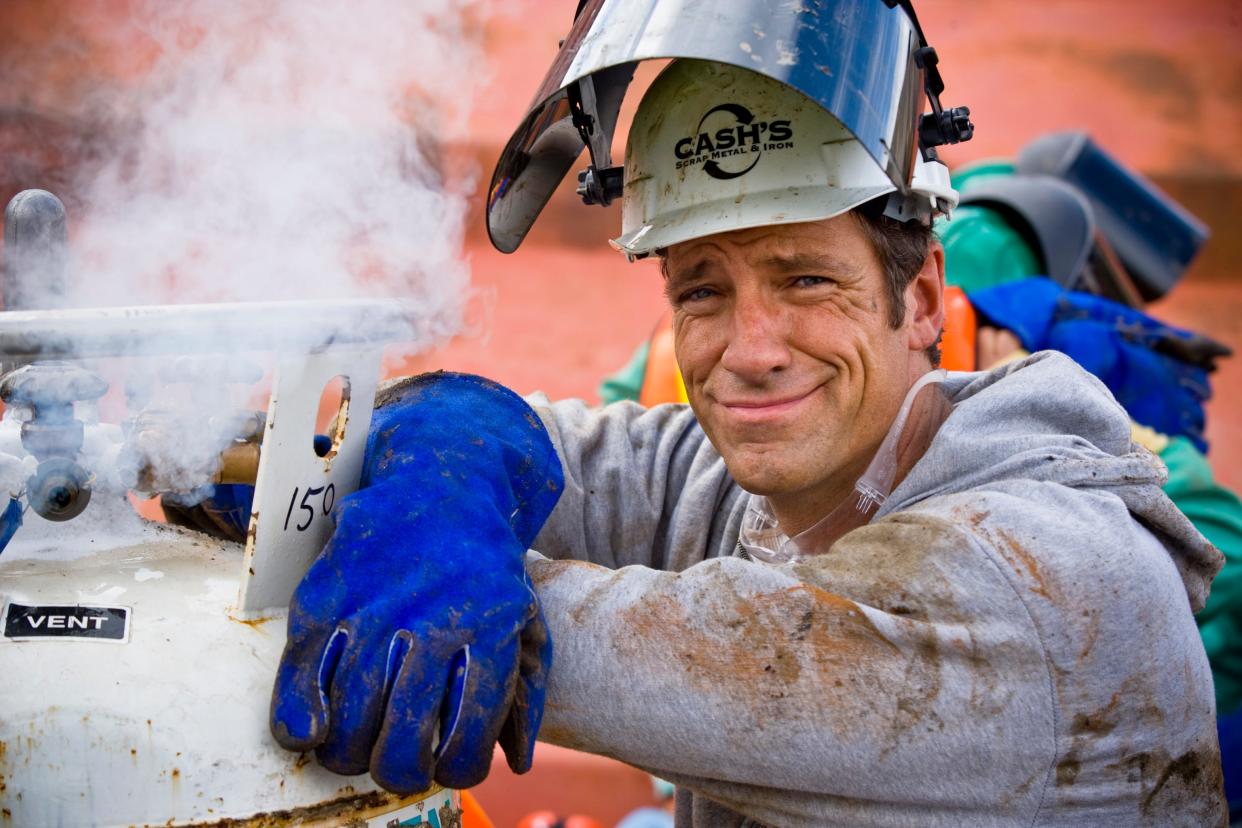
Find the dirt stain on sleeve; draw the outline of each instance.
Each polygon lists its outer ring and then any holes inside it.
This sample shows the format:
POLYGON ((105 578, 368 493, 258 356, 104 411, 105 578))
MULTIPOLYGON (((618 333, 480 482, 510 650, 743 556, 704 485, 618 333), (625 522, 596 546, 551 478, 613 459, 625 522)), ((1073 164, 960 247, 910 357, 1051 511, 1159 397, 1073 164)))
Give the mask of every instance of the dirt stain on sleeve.
POLYGON ((695 595, 662 589, 648 591, 644 600, 621 610, 618 617, 628 634, 612 642, 624 660, 661 651, 676 662, 687 683, 710 697, 724 696, 747 707, 735 720, 749 730, 789 716, 786 709, 773 707, 793 696, 825 709, 824 725, 841 738, 866 738, 896 745, 911 728, 943 729, 934 709, 940 691, 942 666, 934 635, 916 646, 899 647, 876 626, 865 607, 832 592, 805 584, 750 595, 733 580, 736 573, 716 573, 711 583, 696 583, 695 595))
POLYGON ((1143 763, 1143 780, 1146 791, 1141 802, 1143 814, 1168 815, 1176 813, 1191 814, 1223 798, 1223 782, 1219 754, 1208 751, 1190 751, 1173 758, 1165 754, 1146 754, 1147 761, 1143 763), (1148 788, 1148 778, 1155 779, 1148 788))
POLYGON ((1011 532, 1003 529, 998 529, 986 533, 993 541, 993 545, 1018 573, 1024 571, 1029 577, 1028 586, 1032 592, 1048 600, 1053 600, 1035 556, 1027 550, 1011 532))
POLYGON ((1075 782, 1081 770, 1081 763, 1072 753, 1060 761, 1056 766, 1056 785, 1059 787, 1072 786, 1075 782))

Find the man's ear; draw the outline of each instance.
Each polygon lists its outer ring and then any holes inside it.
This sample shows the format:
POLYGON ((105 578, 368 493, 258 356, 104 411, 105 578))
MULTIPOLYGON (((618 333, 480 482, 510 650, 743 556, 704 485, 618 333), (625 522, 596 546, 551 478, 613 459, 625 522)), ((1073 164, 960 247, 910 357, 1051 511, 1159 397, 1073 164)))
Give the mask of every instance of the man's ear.
POLYGON ((933 239, 923 265, 905 290, 907 345, 910 352, 922 352, 934 344, 940 336, 944 321, 944 252, 940 241, 933 239))

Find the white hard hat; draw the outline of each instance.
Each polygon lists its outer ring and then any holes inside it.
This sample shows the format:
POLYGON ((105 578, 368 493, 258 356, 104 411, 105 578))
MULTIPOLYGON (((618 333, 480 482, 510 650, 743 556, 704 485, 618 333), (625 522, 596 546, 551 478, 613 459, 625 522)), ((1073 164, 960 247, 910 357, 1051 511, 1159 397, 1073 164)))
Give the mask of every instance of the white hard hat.
POLYGON ((885 212, 901 220, 924 220, 956 203, 946 170, 936 159, 936 147, 971 139, 968 107, 941 107, 942 80, 935 50, 929 46, 909 0, 818 0, 812 1, 720 0, 705 14, 702 0, 580 0, 572 26, 528 110, 501 153, 487 191, 486 220, 490 240, 502 253, 515 251, 584 149, 591 159, 578 176, 578 193, 586 204, 607 205, 620 196, 626 200, 623 234, 616 244, 635 258, 677 239, 759 224, 802 221, 838 214, 872 197, 890 196, 885 212), (642 102, 630 137, 625 168, 612 164, 611 147, 621 105, 639 63, 654 59, 674 61, 642 102))
POLYGON ((780 81, 736 66, 710 61, 683 59, 672 62, 653 83, 639 104, 626 144, 621 236, 611 244, 633 258, 673 244, 730 230, 824 219, 839 215, 880 196, 895 194, 887 212, 897 218, 929 220, 934 212, 956 205, 957 195, 950 186, 948 172, 939 162, 924 162, 916 151, 914 179, 904 195, 850 130, 819 104, 780 81))

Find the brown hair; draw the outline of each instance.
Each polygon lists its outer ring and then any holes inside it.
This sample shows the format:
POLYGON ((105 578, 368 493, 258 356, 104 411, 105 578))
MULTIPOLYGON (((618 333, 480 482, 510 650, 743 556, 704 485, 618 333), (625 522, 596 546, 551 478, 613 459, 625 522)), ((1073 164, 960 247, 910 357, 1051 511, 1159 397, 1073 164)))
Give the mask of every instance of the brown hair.
MULTIPOLYGON (((934 237, 932 227, 916 220, 901 222, 884 215, 887 195, 865 203, 850 212, 867 236, 883 267, 886 299, 888 300, 890 325, 895 329, 902 325, 906 311, 904 293, 924 264, 934 237)), ((939 366, 941 357, 939 346, 942 330, 934 343, 924 351, 934 369, 939 366)))

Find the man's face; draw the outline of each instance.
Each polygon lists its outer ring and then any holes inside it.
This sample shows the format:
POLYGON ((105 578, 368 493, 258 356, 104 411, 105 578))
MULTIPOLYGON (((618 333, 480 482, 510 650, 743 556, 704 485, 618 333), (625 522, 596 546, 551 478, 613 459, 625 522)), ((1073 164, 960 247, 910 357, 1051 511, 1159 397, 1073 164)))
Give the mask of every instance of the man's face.
POLYGON ((906 292, 906 314, 901 328, 892 328, 881 263, 858 221, 847 215, 821 221, 732 231, 671 246, 666 255, 667 292, 673 307, 676 353, 691 404, 704 429, 742 488, 769 497, 787 532, 807 528, 785 522, 811 524, 851 490, 889 428, 912 381, 930 368, 922 353, 939 333, 942 256, 938 246, 906 292))

